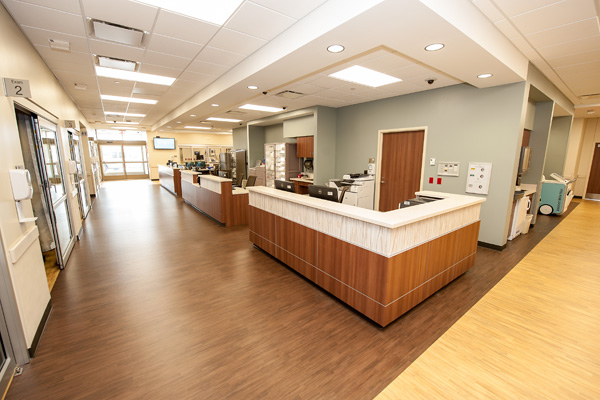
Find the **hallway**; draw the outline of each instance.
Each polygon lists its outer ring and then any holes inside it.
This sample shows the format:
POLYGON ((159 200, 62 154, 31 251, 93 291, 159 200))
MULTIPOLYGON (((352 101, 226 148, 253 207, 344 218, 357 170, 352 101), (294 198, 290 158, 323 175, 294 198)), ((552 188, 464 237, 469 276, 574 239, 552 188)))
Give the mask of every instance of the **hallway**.
POLYGON ((150 181, 105 182, 84 225, 84 232, 65 270, 61 273, 52 292, 53 311, 35 358, 13 382, 6 399, 369 399, 375 397, 519 262, 563 217, 541 217, 535 228, 500 252, 479 247, 475 267, 384 330, 250 244, 247 226, 224 228, 150 181))

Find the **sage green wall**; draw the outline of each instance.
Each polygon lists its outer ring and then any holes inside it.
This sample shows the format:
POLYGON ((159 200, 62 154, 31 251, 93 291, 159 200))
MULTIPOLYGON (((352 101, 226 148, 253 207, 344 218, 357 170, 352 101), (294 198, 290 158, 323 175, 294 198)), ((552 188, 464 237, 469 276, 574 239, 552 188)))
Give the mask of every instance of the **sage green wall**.
POLYGON ((336 174, 336 154, 338 154, 338 150, 336 146, 337 142, 337 110, 329 107, 319 106, 316 110, 315 114, 317 126, 316 128, 317 132, 314 138, 314 180, 315 184, 325 184, 330 179, 338 177, 336 174))
POLYGON ((572 120, 572 116, 566 116, 564 117, 554 117, 552 123, 546 156, 546 159, 543 172, 545 176, 549 178, 551 173, 557 173, 560 175, 564 175, 564 169, 568 146, 569 136, 572 120))
POLYGON ((262 161, 264 158, 264 154, 265 132, 264 127, 258 126, 248 125, 248 166, 251 167, 255 166, 257 161, 262 161))
POLYGON ((460 162, 460 177, 443 177, 441 185, 427 183, 429 177, 436 177, 436 167, 425 163, 423 189, 460 194, 465 194, 467 169, 469 162, 489 162, 493 164, 490 190, 481 211, 480 241, 499 246, 505 245, 509 216, 507 212, 512 204, 512 194, 514 190, 517 147, 521 144, 526 83, 522 82, 484 89, 478 89, 468 85, 459 85, 345 107, 337 109, 336 166, 336 175, 365 170, 370 157, 377 158, 378 130, 418 127, 427 127, 426 160, 433 157, 439 162, 460 162))
POLYGON ((530 138, 529 146, 531 149, 531 154, 529 170, 522 174, 522 183, 529 184, 538 184, 541 180, 544 168, 550 130, 552 122, 554 102, 550 101, 548 102, 540 102, 536 103, 536 107, 534 125, 530 138))
POLYGON ((247 127, 239 127, 241 128, 236 128, 232 130, 232 134, 233 146, 234 149, 248 149, 247 131, 247 127))
POLYGON ((283 128, 283 123, 272 125, 264 126, 265 138, 265 143, 278 143, 285 142, 296 143, 296 138, 287 137, 287 138, 283 136, 284 129, 283 128))

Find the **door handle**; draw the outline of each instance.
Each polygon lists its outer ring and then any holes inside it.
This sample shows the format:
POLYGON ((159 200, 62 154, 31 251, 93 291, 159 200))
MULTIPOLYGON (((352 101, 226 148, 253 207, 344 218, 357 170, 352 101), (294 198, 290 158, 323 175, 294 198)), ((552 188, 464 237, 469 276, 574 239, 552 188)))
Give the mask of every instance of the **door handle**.
POLYGON ((385 184, 384 178, 382 178, 383 179, 379 182, 382 184, 385 184))

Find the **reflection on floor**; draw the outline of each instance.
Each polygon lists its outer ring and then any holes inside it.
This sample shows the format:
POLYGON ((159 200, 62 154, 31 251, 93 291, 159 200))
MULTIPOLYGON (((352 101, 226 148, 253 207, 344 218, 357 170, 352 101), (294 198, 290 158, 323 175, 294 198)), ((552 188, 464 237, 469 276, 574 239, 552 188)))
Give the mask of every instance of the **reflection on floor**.
POLYGON ((51 292, 60 272, 59 266, 57 265, 56 252, 54 249, 43 253, 45 268, 49 289, 51 292))

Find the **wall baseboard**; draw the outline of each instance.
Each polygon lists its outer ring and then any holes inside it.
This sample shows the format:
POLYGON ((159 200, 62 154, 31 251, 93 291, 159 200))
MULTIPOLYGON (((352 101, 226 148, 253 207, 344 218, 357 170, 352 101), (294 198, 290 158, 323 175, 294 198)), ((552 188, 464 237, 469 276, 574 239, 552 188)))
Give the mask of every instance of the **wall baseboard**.
POLYGON ((506 247, 506 244, 505 244, 501 246, 488 243, 484 242, 478 241, 478 246, 484 247, 499 251, 503 251, 506 247))
POLYGON ((52 309, 52 304, 50 299, 41 320, 33 340, 31 346, 28 350, 30 358, 34 358, 36 351, 40 341, 42 335, 44 331, 52 309))

